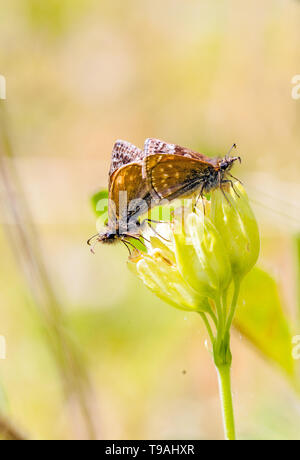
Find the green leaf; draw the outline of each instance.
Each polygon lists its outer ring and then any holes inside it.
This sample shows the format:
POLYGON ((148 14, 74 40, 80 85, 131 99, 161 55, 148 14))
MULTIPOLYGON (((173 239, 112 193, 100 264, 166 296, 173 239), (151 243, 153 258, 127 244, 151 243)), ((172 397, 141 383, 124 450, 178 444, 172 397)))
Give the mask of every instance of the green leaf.
POLYGON ((109 195, 107 190, 102 190, 95 194, 91 197, 91 201, 92 207, 97 217, 98 217, 97 228, 104 227, 106 224, 108 220, 108 203, 109 195))
POLYGON ((93 210, 98 218, 99 219, 98 224, 99 226, 103 226, 107 223, 108 217, 108 201, 109 197, 108 192, 107 190, 102 190, 95 194, 91 197, 91 202, 93 210))
POLYGON ((101 216, 107 212, 109 195, 107 190, 101 190, 95 194, 91 197, 91 201, 92 207, 97 216, 101 216))
POLYGON ((276 282, 269 274, 258 268, 254 268, 246 277, 242 284, 240 293, 238 306, 234 321, 234 326, 267 358, 275 363, 290 377, 294 377, 295 363, 292 356, 292 335, 289 323, 289 319, 284 311, 276 282))

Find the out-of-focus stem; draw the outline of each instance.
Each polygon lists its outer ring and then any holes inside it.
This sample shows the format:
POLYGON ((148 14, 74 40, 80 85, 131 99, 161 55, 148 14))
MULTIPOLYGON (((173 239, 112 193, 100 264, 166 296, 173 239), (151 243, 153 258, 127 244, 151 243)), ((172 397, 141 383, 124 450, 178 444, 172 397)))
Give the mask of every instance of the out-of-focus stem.
POLYGON ((17 173, 14 168, 13 161, 13 151, 11 145, 4 102, 0 100, 0 179, 3 185, 3 207, 6 211, 10 224, 5 227, 8 238, 17 259, 20 263, 31 293, 40 313, 51 348, 59 369, 67 399, 75 401, 81 414, 87 436, 91 439, 96 438, 96 428, 90 411, 93 395, 84 363, 75 346, 70 339, 66 330, 63 312, 49 278, 40 248, 38 235, 17 173))
POLYGON ((296 280, 297 292, 298 312, 298 322, 300 325, 300 234, 297 234, 295 239, 296 243, 296 280))
POLYGON ((0 438, 7 440, 23 441, 26 440, 25 436, 7 419, 2 416, 0 416, 0 438))

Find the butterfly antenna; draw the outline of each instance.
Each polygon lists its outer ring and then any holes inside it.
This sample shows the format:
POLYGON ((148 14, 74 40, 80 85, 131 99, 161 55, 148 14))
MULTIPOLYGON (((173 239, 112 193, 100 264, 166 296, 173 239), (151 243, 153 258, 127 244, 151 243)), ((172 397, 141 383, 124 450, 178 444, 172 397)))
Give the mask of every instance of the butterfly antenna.
POLYGON ((99 233, 96 234, 92 236, 92 237, 87 240, 87 243, 90 247, 92 244, 92 240, 100 235, 99 234, 99 233))
POLYGON ((235 142, 230 149, 225 157, 228 157, 234 149, 237 149, 237 145, 235 142))
POLYGON ((95 248, 99 241, 98 239, 97 239, 92 246, 90 250, 92 254, 95 254, 95 248))

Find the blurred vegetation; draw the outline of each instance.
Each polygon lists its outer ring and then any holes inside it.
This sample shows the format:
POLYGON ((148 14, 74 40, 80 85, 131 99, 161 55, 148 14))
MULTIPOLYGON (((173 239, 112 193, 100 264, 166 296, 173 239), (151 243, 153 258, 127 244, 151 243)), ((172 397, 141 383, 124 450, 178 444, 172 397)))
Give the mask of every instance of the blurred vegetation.
POLYGON ((277 364, 286 372, 289 377, 293 379, 295 375, 295 363, 292 357, 292 331, 286 314, 281 301, 276 282, 265 272, 261 269, 255 268, 247 277, 243 284, 240 299, 240 304, 237 310, 235 320, 235 325, 240 332, 252 342, 263 355, 277 364))
MULTIPOLYGON (((8 182, 3 180, 3 163, 0 192, 1 203, 0 332, 7 342, 7 359, 0 361, 0 427, 3 437, 22 436, 34 439, 61 439, 97 437, 107 439, 222 438, 217 384, 205 343, 206 336, 198 318, 169 308, 153 296, 131 276, 126 267, 126 249, 121 247, 97 247, 95 257, 90 254, 85 242, 95 231, 96 220, 89 206, 90 195, 107 185, 111 148, 116 138, 124 138, 142 147, 146 137, 157 137, 213 155, 225 154, 234 141, 238 143, 243 162, 237 173, 255 202, 262 238, 260 269, 253 271, 245 282, 237 323, 243 334, 236 333, 233 343, 234 364, 233 375, 237 422, 240 438, 299 439, 299 398, 290 384, 293 367, 300 367, 290 359, 290 337, 300 333, 299 310, 297 295, 299 280, 296 276, 294 234, 299 232, 299 135, 300 103, 291 98, 291 78, 298 73, 300 15, 299 2, 274 0, 248 2, 200 0, 182 1, 134 0, 122 1, 44 0, 0 0, 0 72, 7 80, 6 116, 13 157, 4 162, 8 182), (16 226, 14 207, 8 197, 7 183, 12 189, 13 202, 22 216, 22 225, 16 226), (37 260, 41 260, 48 287, 40 280, 36 283, 37 260), (77 365, 61 344, 61 333, 77 365), (19 238, 25 231, 30 251, 19 238), (54 297, 49 304, 45 295, 49 288, 54 297), (253 351, 244 335, 256 345, 253 351), (267 362, 256 351, 258 344, 267 362), (65 379, 73 384, 66 391, 65 379)), ((8 148, 1 138, 1 163, 8 148)))
POLYGON ((298 313, 298 321, 300 325, 300 234, 297 234, 295 238, 295 251, 296 255, 295 259, 296 267, 296 277, 295 281, 297 286, 297 293, 298 313))

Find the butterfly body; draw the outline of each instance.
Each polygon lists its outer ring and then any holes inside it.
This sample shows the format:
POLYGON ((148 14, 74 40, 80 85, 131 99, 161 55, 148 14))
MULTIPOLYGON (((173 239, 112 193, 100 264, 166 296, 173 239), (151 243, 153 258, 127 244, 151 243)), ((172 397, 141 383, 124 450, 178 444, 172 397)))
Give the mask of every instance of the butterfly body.
POLYGON ((102 243, 105 244, 113 244, 117 242, 119 238, 115 232, 111 232, 107 227, 107 230, 101 233, 100 232, 98 236, 97 234, 97 241, 102 243))
POLYGON ((105 244, 114 244, 120 241, 123 241, 128 242, 127 240, 131 238, 135 239, 139 239, 140 235, 139 234, 126 232, 122 233, 117 229, 111 229, 107 226, 106 230, 101 233, 97 236, 97 241, 102 243, 105 244))

